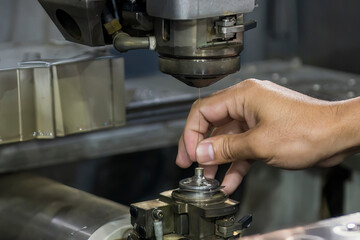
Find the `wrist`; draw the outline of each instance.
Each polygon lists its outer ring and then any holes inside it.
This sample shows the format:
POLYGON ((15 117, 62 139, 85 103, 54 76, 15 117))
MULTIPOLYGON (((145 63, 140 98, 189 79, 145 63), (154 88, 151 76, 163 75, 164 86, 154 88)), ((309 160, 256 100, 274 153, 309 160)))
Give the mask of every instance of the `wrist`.
POLYGON ((353 99, 336 102, 334 106, 335 110, 335 117, 336 133, 335 133, 337 137, 339 142, 341 142, 341 150, 342 152, 356 149, 360 147, 360 98, 355 98, 353 99))

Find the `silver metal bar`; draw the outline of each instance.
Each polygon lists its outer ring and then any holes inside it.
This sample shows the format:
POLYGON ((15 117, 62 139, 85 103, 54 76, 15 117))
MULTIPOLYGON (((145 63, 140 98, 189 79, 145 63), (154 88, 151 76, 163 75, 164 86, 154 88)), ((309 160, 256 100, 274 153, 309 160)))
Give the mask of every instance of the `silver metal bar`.
POLYGON ((38 176, 27 174, 14 174, 0 176, 0 233, 1 239, 8 240, 37 240, 41 239, 62 240, 89 240, 97 239, 93 236, 102 236, 102 238, 96 238, 111 240, 123 238, 127 231, 131 229, 130 220, 127 207, 92 195, 47 179, 38 176))

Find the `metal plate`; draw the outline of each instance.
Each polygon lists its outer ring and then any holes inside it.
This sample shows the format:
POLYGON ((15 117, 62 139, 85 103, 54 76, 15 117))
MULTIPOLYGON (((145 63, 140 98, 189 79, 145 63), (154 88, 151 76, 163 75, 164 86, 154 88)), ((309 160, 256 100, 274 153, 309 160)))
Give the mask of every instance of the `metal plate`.
POLYGON ((119 58, 105 58, 95 54, 86 54, 66 59, 21 62, 19 67, 0 71, 0 144, 35 139, 50 139, 76 133, 121 126, 125 124, 124 70, 123 59, 119 58))
POLYGON ((352 226, 360 226, 360 213, 353 214, 337 218, 329 219, 305 226, 298 227, 290 229, 281 230, 266 234, 247 237, 242 238, 242 240, 353 240, 360 239, 360 227, 356 228, 352 228, 352 226))

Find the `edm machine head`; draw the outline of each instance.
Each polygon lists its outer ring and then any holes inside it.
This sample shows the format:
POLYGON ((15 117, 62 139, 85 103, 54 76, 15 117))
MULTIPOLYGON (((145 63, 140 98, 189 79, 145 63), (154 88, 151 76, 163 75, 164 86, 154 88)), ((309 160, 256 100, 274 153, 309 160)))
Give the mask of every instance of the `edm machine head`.
POLYGON ((156 50, 159 55, 159 70, 165 73, 169 74, 191 86, 200 88, 208 86, 230 74, 237 72, 240 68, 240 54, 243 48, 244 40, 244 31, 256 27, 256 22, 252 21, 244 23, 244 13, 252 12, 256 5, 255 0, 228 0, 224 1, 214 0, 38 0, 66 39, 70 41, 91 46, 102 46, 108 44, 113 44, 115 48, 121 52, 133 49, 147 49, 156 50))

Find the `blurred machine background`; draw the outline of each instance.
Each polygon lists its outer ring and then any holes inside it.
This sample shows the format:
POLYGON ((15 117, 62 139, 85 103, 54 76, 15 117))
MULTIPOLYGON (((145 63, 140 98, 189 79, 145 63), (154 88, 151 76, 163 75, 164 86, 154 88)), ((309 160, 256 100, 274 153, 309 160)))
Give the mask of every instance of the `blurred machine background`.
MULTIPOLYGON (((175 166, 177 142, 192 102, 198 97, 197 89, 190 87, 158 71, 158 58, 155 52, 147 50, 119 53, 111 48, 92 48, 66 42, 37 0, 2 0, 0 10, 0 69, 16 68, 18 62, 40 56, 46 59, 60 57, 81 57, 93 63, 88 73, 89 78, 99 71, 112 71, 112 61, 123 61, 125 75, 120 77, 126 82, 124 90, 126 114, 121 115, 127 120, 124 126, 117 128, 77 134, 53 140, 40 139, 21 143, 0 144, 0 174, 24 171, 50 178, 84 191, 126 205, 136 202, 156 198, 160 192, 177 187, 179 180, 192 175, 194 168, 183 170, 175 166), (115 59, 102 59, 108 52, 119 57, 115 59)), ((245 34, 245 46, 242 55, 242 71, 229 76, 202 91, 203 96, 251 77, 266 79, 315 97, 330 100, 348 99, 360 95, 360 33, 357 29, 360 18, 360 2, 355 0, 329 0, 325 1, 297 0, 259 0, 257 8, 244 18, 258 21, 258 27, 245 34)), ((293 172, 266 167, 260 163, 255 164, 239 189, 231 198, 240 202, 240 210, 243 214, 252 213, 254 218, 252 226, 246 234, 264 233, 284 228, 307 224, 323 219, 360 211, 360 157, 354 155, 342 165, 328 169, 315 169, 293 172)), ((63 113, 64 119, 77 122, 76 113, 63 113)), ((45 62, 60 71, 63 63, 45 62)), ((228 166, 222 166, 216 178, 221 179, 228 166)), ((115 79, 110 77, 105 80, 110 82, 115 79)), ((99 114, 99 123, 104 121, 99 114)), ((71 70, 65 68, 63 74, 71 70)), ((79 88, 82 82, 79 78, 79 88)))

